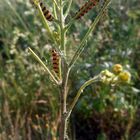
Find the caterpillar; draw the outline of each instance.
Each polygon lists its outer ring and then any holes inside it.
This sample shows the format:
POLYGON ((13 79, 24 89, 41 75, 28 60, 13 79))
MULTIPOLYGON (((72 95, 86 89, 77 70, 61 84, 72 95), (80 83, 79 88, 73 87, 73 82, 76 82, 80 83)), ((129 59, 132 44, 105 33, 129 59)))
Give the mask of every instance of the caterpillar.
POLYGON ((40 0, 39 0, 35 2, 34 1, 36 0, 30 0, 31 4, 35 5, 35 8, 36 6, 37 8, 36 4, 37 5, 38 3, 39 5, 40 6, 44 16, 45 16, 46 20, 51 21, 54 19, 54 18, 50 12, 46 7, 42 1, 40 0))
POLYGON ((98 1, 96 0, 90 0, 86 2, 79 10, 76 14, 76 15, 75 19, 79 19, 87 13, 89 13, 87 12, 93 8, 93 7, 97 5, 98 1))
POLYGON ((52 63, 54 72, 59 76, 59 75, 60 71, 59 73, 60 68, 59 70, 60 58, 60 56, 56 50, 54 49, 51 50, 52 59, 52 63))
POLYGON ((51 21, 54 19, 52 15, 49 10, 47 10, 46 6, 41 2, 39 3, 43 13, 46 19, 46 20, 51 21))

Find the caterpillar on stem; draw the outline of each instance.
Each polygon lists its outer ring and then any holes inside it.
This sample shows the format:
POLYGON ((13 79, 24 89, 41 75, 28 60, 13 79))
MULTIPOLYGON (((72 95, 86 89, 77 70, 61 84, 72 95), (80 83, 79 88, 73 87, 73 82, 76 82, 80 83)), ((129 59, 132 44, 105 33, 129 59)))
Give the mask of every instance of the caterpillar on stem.
POLYGON ((79 19, 87 13, 94 7, 96 6, 99 1, 100 0, 90 0, 86 2, 79 10, 76 14, 75 19, 79 19))
POLYGON ((51 49, 52 63, 53 69, 56 75, 60 78, 60 65, 61 59, 59 54, 55 49, 51 49))
POLYGON ((54 19, 54 18, 50 12, 46 7, 42 1, 40 0, 30 0, 31 4, 35 6, 36 8, 38 4, 41 8, 43 14, 46 19, 46 20, 51 21, 55 20, 54 19))

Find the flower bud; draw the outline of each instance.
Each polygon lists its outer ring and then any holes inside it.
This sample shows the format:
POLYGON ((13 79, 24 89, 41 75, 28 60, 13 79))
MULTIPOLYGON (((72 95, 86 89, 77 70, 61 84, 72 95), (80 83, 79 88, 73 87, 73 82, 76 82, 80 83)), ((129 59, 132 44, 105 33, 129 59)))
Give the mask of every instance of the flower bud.
POLYGON ((112 82, 114 78, 114 74, 107 70, 105 70, 101 72, 101 81, 106 84, 108 84, 112 83, 112 82))
POLYGON ((129 82, 131 78, 131 74, 129 72, 125 71, 122 72, 118 75, 120 76, 118 76, 120 81, 125 82, 129 82))
POLYGON ((118 74, 123 71, 123 69, 122 65, 118 64, 115 64, 113 67, 113 72, 116 74, 118 74))

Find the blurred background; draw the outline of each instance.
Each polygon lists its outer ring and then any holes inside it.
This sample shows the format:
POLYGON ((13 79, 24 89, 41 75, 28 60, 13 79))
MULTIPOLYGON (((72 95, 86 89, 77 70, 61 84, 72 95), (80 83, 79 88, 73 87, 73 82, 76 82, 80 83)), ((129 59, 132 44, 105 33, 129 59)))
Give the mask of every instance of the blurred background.
MULTIPOLYGON (((100 21, 94 33, 89 38, 87 42, 87 46, 77 63, 75 65, 71 73, 69 83, 69 100, 72 100, 81 84, 98 73, 102 70, 111 68, 114 64, 119 63, 132 74, 131 83, 129 84, 117 87, 112 87, 101 84, 92 85, 86 89, 75 108, 71 117, 69 132, 72 140, 140 140, 140 55, 140 4, 139 0, 113 0, 109 8, 105 13, 103 18, 100 21)), ((43 69, 25 48, 29 46, 32 47, 45 63, 49 64, 51 63, 50 54, 48 49, 51 45, 47 33, 37 12, 30 4, 28 0, 0 0, 0 140, 56 140, 58 137, 57 131, 58 125, 59 93, 58 89, 51 81, 50 77, 45 73, 43 69)), ((68 60, 70 60, 78 46, 79 42, 86 32, 92 21, 96 16, 99 11, 100 6, 93 9, 80 20, 76 21, 67 34, 67 44, 68 60)), ((85 1, 83 0, 73 1, 73 2, 70 14, 67 19, 67 23, 73 15, 85 1)), ((52 0, 44 1, 47 6, 52 12, 52 0)))

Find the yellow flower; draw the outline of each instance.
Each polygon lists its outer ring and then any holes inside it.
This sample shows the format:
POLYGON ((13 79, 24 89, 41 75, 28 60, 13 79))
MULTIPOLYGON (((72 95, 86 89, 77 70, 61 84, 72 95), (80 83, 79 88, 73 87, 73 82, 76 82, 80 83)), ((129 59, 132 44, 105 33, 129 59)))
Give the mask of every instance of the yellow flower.
POLYGON ((116 74, 118 74, 123 71, 123 68, 121 64, 115 64, 113 67, 113 72, 116 74))
POLYGON ((125 71, 124 71, 120 73, 118 77, 119 77, 119 79, 123 82, 129 82, 131 78, 131 74, 129 72, 125 71))

